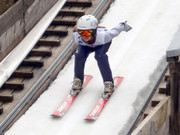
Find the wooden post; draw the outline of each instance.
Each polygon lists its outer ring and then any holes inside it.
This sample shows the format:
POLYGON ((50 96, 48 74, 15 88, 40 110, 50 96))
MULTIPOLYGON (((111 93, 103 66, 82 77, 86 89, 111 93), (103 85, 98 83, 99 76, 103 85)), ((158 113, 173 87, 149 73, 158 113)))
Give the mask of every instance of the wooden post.
POLYGON ((169 63, 170 71, 170 87, 171 103, 171 108, 170 125, 170 135, 180 135, 180 66, 179 57, 172 57, 168 59, 169 63))

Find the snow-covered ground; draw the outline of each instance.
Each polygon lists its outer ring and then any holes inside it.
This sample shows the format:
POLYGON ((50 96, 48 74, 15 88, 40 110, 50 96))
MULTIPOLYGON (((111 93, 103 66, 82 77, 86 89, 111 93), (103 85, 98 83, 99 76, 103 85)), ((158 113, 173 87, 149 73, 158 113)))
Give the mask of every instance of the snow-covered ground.
POLYGON ((105 26, 109 29, 116 25, 118 23, 127 20, 128 22, 133 28, 129 33, 123 32, 114 39, 108 54, 110 63, 114 76, 118 75, 125 77, 122 83, 115 92, 103 111, 98 120, 94 122, 88 122, 84 120, 97 101, 100 97, 103 90, 103 83, 93 54, 91 54, 87 61, 85 71, 86 74, 92 74, 94 77, 87 87, 84 88, 75 102, 65 116, 61 119, 53 119, 50 115, 58 106, 68 94, 72 84, 73 79, 74 55, 65 67, 59 74, 56 79, 47 90, 37 101, 13 126, 5 135, 101 135, 99 134, 108 135, 125 135, 132 124, 150 93, 150 92, 166 63, 166 51, 180 23, 180 17, 179 13, 180 1, 178 0, 115 0, 108 11, 104 16, 99 24, 105 26))

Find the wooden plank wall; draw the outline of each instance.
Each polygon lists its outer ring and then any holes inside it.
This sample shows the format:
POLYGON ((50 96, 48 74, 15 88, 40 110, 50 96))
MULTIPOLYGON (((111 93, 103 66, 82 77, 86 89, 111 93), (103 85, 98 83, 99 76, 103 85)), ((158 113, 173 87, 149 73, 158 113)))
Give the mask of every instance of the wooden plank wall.
POLYGON ((2 60, 17 44, 21 41, 24 36, 24 29, 23 12, 21 11, 22 9, 22 1, 19 1, 6 12, 1 16, 0 17, 0 51, 0 60, 2 60))
POLYGON ((133 135, 169 135, 169 124, 170 120, 169 119, 170 115, 170 111, 171 97, 169 93, 170 89, 169 88, 169 70, 168 70, 165 75, 162 79, 161 82, 157 88, 151 100, 146 107, 147 108, 143 111, 141 116, 136 124, 132 133, 130 134, 133 135))
POLYGON ((156 106, 151 112, 140 124, 133 132, 131 135, 168 135, 169 123, 169 115, 170 97, 164 97, 166 98, 161 99, 156 106), (168 130, 165 130, 166 129, 168 130))
POLYGON ((3 14, 0 17, 0 61, 20 42, 25 36, 34 26, 43 16, 57 1, 58 0, 53 0, 49 1, 45 0, 19 0, 18 2, 9 9, 3 14))
POLYGON ((15 0, 0 0, 0 16, 2 14, 16 2, 15 0))

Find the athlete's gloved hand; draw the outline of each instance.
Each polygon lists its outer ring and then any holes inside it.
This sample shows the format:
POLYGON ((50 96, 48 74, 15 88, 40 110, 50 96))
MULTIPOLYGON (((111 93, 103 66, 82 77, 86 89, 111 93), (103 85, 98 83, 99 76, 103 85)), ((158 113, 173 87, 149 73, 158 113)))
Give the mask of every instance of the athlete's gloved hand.
POLYGON ((127 24, 127 21, 123 22, 122 21, 121 25, 124 25, 124 31, 128 32, 128 31, 132 29, 132 27, 127 24))

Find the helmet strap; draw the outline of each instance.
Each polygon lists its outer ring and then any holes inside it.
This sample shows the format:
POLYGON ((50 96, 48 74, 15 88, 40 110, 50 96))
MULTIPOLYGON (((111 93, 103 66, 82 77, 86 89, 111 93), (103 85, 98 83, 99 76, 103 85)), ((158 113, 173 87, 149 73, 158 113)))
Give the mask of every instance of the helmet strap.
POLYGON ((93 35, 91 39, 92 40, 90 40, 86 43, 90 44, 94 44, 96 40, 96 36, 93 35))

